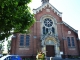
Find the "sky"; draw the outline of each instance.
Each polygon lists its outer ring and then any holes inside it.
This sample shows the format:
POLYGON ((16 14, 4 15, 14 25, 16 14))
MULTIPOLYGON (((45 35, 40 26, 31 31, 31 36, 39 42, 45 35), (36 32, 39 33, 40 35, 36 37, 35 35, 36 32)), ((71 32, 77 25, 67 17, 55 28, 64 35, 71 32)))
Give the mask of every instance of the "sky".
MULTIPOLYGON (((62 12, 62 20, 72 27, 76 30, 78 30, 79 40, 80 38, 80 0, 49 0, 49 3, 55 7, 58 11, 62 12)), ((42 5, 42 4, 41 0, 32 0, 32 1, 29 5, 31 9, 32 10, 37 8, 42 5)))

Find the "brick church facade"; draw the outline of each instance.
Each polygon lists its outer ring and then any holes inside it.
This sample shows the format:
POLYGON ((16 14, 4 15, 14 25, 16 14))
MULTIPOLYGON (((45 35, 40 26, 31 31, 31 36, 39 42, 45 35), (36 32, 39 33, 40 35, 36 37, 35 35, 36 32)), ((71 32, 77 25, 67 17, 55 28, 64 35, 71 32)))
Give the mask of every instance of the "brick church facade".
POLYGON ((49 3, 49 0, 42 0, 42 5, 36 9, 33 9, 34 16, 36 20, 36 21, 32 27, 30 28, 30 32, 29 34, 25 34, 17 33, 13 35, 16 37, 12 37, 11 52, 11 54, 14 54, 22 56, 32 56, 32 55, 36 56, 37 52, 41 51, 45 53, 46 55, 46 57, 50 57, 51 56, 56 57, 60 57, 62 55, 67 55, 65 56, 72 55, 80 55, 80 48, 79 44, 80 46, 79 42, 80 44, 78 37, 78 31, 73 28, 66 23, 62 20, 62 13, 60 12, 53 6, 49 3))

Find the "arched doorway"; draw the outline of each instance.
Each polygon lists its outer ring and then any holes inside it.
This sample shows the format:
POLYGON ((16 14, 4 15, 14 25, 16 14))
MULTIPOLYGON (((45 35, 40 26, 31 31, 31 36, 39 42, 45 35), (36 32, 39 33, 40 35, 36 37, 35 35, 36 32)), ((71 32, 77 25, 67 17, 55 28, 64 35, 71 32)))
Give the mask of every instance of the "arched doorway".
POLYGON ((42 40, 42 46, 43 44, 42 50, 46 55, 46 57, 52 57, 50 56, 55 57, 56 57, 60 55, 59 45, 57 44, 59 44, 58 40, 56 40, 53 36, 49 36, 44 39, 46 40, 42 40))

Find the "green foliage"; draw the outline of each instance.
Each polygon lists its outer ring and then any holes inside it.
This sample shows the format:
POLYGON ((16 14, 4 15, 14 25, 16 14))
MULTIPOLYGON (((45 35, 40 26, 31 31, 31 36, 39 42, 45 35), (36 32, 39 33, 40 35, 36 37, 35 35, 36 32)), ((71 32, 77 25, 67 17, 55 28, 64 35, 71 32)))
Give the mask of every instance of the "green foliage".
POLYGON ((11 46, 11 40, 6 41, 8 42, 7 46, 8 54, 10 52, 11 46))
POLYGON ((2 44, 0 42, 0 52, 2 48, 2 44))
POLYGON ((2 46, 4 46, 2 41, 0 41, 0 52, 2 53, 4 49, 4 47, 2 46))
POLYGON ((45 60, 45 54, 41 52, 38 52, 37 57, 36 55, 37 60, 41 59, 39 60, 45 60))
POLYGON ((17 33, 21 32, 19 33, 25 33, 26 31, 24 30, 29 29, 30 26, 34 23, 35 19, 34 20, 34 15, 30 13, 30 7, 28 7, 28 4, 32 1, 30 0, 0 0, 0 40, 4 39, 8 37, 12 34, 11 32, 13 29, 14 33, 19 32, 17 33))

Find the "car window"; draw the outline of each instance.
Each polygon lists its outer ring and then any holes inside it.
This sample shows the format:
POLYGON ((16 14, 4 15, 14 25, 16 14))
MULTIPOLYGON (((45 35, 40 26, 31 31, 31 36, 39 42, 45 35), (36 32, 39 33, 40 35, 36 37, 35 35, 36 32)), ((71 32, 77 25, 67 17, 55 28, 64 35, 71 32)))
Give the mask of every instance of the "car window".
POLYGON ((11 56, 10 57, 9 55, 8 60, 11 60, 11 56))
POLYGON ((4 60, 6 60, 5 58, 4 60))
POLYGON ((6 60, 10 60, 7 58, 3 59, 6 60))
POLYGON ((9 60, 9 57, 6 57, 5 60, 9 60))
POLYGON ((7 59, 8 60, 10 60, 8 56, 7 59))

